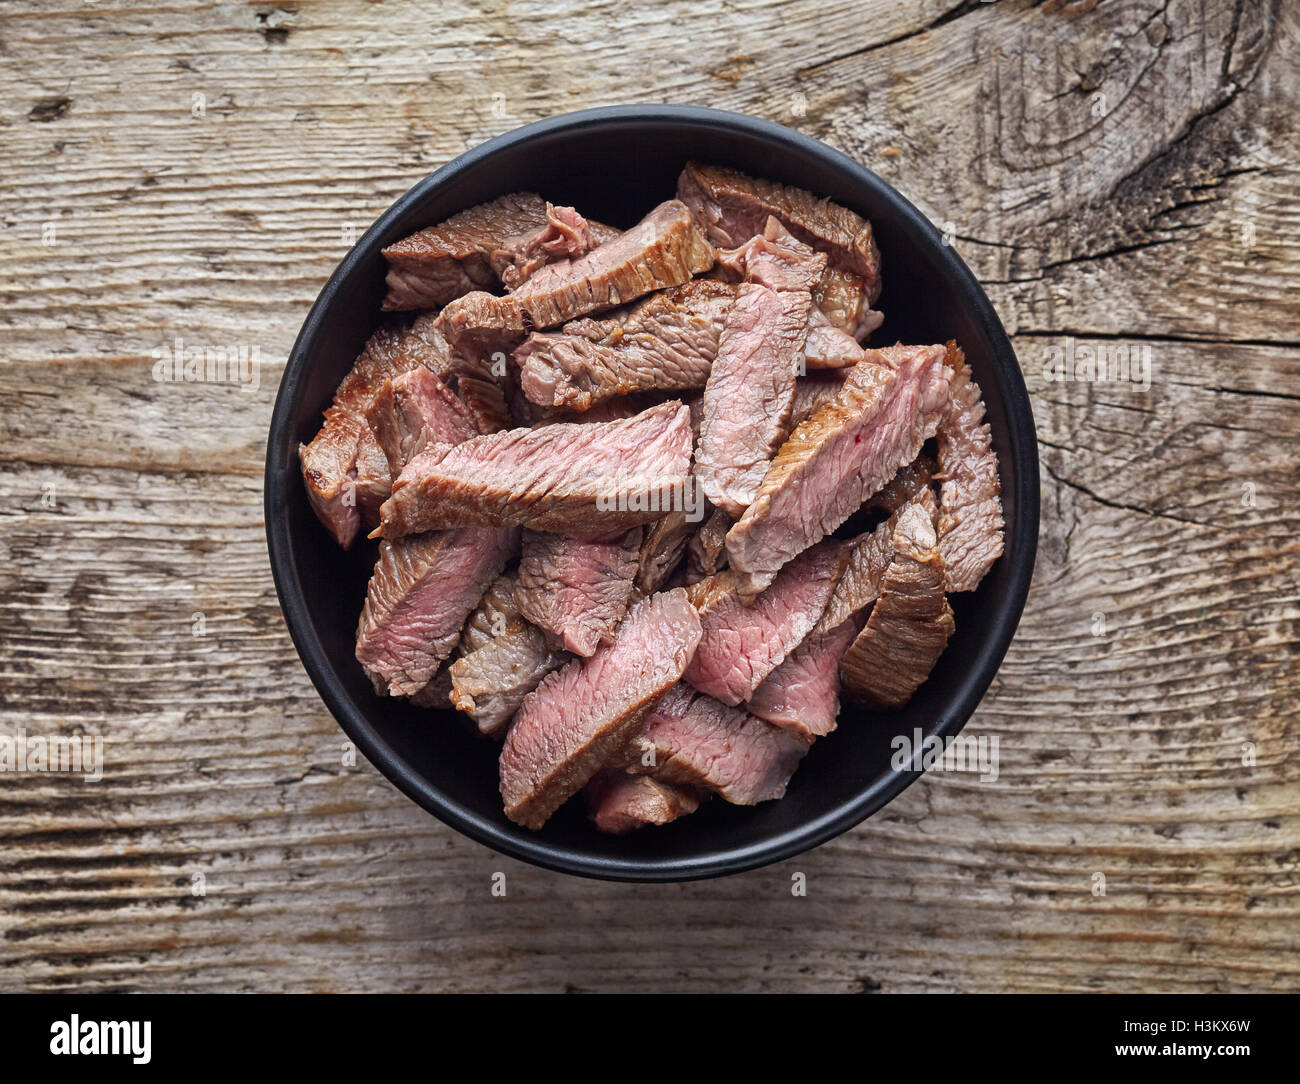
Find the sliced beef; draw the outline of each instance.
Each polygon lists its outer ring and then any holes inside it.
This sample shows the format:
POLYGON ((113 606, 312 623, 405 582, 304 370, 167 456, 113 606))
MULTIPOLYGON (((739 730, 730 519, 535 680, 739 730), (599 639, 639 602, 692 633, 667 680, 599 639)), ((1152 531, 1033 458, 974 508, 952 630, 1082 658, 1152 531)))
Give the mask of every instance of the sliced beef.
POLYGON ((893 534, 897 518, 892 517, 873 529, 855 538, 846 547, 847 562, 845 571, 816 628, 821 631, 826 631, 845 622, 854 614, 864 610, 879 597, 880 586, 893 556, 893 534))
POLYGON ((939 540, 949 591, 973 591, 1003 551, 1003 522, 997 457, 993 451, 980 390, 959 347, 949 341, 945 361, 950 371, 950 406, 938 429, 938 462, 942 480, 940 488, 939 540))
POLYGON ((623 834, 648 825, 663 825, 695 811, 700 803, 699 793, 693 787, 683 787, 661 782, 648 776, 632 775, 617 771, 602 770, 593 777, 584 790, 591 819, 599 831, 614 834, 623 834))
POLYGON ((946 405, 948 384, 942 347, 902 347, 897 369, 874 359, 882 352, 869 350, 867 359, 850 369, 844 385, 833 400, 799 425, 780 448, 755 498, 727 537, 730 567, 743 577, 737 585, 747 598, 764 589, 788 560, 839 527, 866 499, 885 485, 901 467, 916 458, 924 441, 933 436, 946 405))
POLYGON ((500 573, 518 541, 516 530, 468 528, 382 543, 358 627, 356 654, 378 692, 409 696, 421 691, 456 645, 462 625, 493 579, 500 573))
POLYGON ((411 333, 419 336, 427 347, 426 364, 464 404, 479 433, 491 433, 511 428, 512 423, 504 398, 510 375, 509 356, 518 340, 510 336, 467 339, 453 347, 446 339, 435 313, 422 313, 413 321, 411 333))
POLYGON ((679 285, 713 265, 713 250, 695 225, 685 206, 674 200, 659 205, 636 226, 577 259, 557 261, 539 269, 515 291, 500 298, 483 292, 470 293, 448 304, 439 317, 446 335, 454 342, 464 336, 492 332, 517 332, 554 327, 583 315, 623 305, 660 288, 679 285))
POLYGON ((583 411, 552 407, 548 408, 540 407, 525 398, 521 400, 534 417, 533 425, 545 425, 561 422, 587 423, 611 421, 629 418, 657 404, 661 400, 650 394, 634 394, 605 399, 583 411))
POLYGON ((527 530, 523 533, 521 558, 515 590, 515 601, 522 616, 548 634, 553 641, 579 656, 590 657, 601 644, 611 642, 615 629, 627 610, 636 576, 643 529, 639 527, 593 540, 527 530))
POLYGON ((830 266, 813 289, 814 304, 833 326, 852 336, 858 342, 863 342, 883 323, 883 313, 871 310, 866 281, 858 275, 830 266))
POLYGON ((678 179, 678 196, 691 210, 713 244, 733 249, 763 231, 769 217, 776 217, 798 239, 829 256, 829 266, 855 274, 865 281, 868 300, 873 301, 880 293, 880 260, 869 223, 853 212, 826 199, 819 199, 805 190, 755 178, 727 168, 689 163, 678 179))
POLYGON ((446 364, 445 344, 427 339, 428 325, 417 322, 417 328, 386 324, 371 336, 350 372, 340 384, 324 417, 324 424, 310 444, 300 445, 299 455, 309 499, 314 511, 344 549, 350 546, 362 524, 362 511, 378 495, 379 502, 385 499, 390 480, 385 459, 367 424, 365 412, 375 394, 388 379, 422 366, 437 371, 446 364))
POLYGON ((783 797, 788 781, 807 750, 807 743, 799 736, 679 683, 661 697, 620 759, 626 762, 628 771, 650 775, 661 782, 710 789, 732 804, 750 805, 783 797))
MULTIPOLYGON (((510 355, 522 336, 505 334, 467 337, 454 344, 449 344, 448 376, 443 378, 465 404, 480 434, 499 432, 513 427, 515 423, 507 402, 515 389, 512 379, 510 355)), ((437 335, 442 336, 441 323, 435 319, 434 324, 437 335)))
POLYGON ((686 680, 697 689, 733 706, 749 698, 758 686, 806 636, 818 622, 843 571, 846 560, 839 543, 829 539, 797 556, 776 578, 774 583, 748 606, 741 599, 734 571, 726 570, 687 588, 690 599, 700 613, 703 633, 699 648, 686 673, 686 680))
POLYGON ((590 780, 599 767, 625 746, 657 699, 680 678, 700 641, 700 619, 681 589, 649 596, 635 604, 617 632, 614 642, 588 659, 575 660, 545 677, 535 690, 525 698, 508 733, 500 760, 500 788, 507 816, 518 824, 539 829, 556 809, 590 780))
POLYGON ((862 348, 848 331, 840 329, 815 303, 816 294, 826 269, 826 257, 794 238, 776 218, 769 218, 762 233, 750 239, 737 248, 718 252, 717 265, 728 277, 762 285, 778 291, 789 290, 810 291, 811 303, 808 310, 808 328, 803 352, 805 368, 839 368, 854 364, 862 359, 862 348))
POLYGON ((528 693, 534 690, 543 678, 563 664, 571 657, 548 646, 541 631, 529 624, 498 638, 488 645, 453 662, 449 669, 452 685, 450 700, 454 707, 472 718, 481 734, 501 738, 528 693))
POLYGON ((891 516, 929 487, 938 469, 935 460, 929 455, 922 453, 912 462, 900 468, 893 478, 879 491, 864 502, 863 508, 869 511, 882 512, 891 516))
POLYGON ((846 692, 878 709, 895 709, 904 706, 931 671, 954 629, 953 613, 944 594, 945 576, 936 534, 929 512, 921 500, 903 508, 893 534, 893 557, 881 585, 880 595, 862 632, 841 659, 840 673, 846 692))
POLYGON ((796 382, 791 421, 792 430, 818 410, 834 399, 843 386, 849 373, 844 369, 832 369, 824 372, 810 372, 800 377, 796 382))
POLYGON ((450 345, 439 327, 435 313, 424 312, 414 316, 402 342, 402 348, 407 351, 414 350, 418 351, 421 365, 446 380, 448 374, 459 368, 450 345))
POLYGON ((382 305, 385 310, 426 309, 444 305, 467 292, 495 288, 498 280, 489 263, 491 253, 513 238, 544 228, 547 222, 547 205, 534 193, 513 193, 468 209, 385 248, 382 253, 388 263, 387 294, 382 305))
POLYGON ((534 529, 590 535, 625 529, 654 520, 682 496, 689 468, 691 437, 688 408, 674 401, 651 408, 630 419, 591 424, 562 423, 477 437, 454 447, 430 445, 408 465, 393 485, 392 497, 384 504, 378 536, 391 538, 422 531, 475 524, 528 526, 534 529))
POLYGON ((722 570, 727 564, 725 544, 726 535, 734 521, 723 509, 713 509, 688 542, 689 566, 688 580, 697 582, 722 570))
POLYGON ((704 387, 715 356, 725 316, 735 300, 735 288, 727 284, 708 280, 697 280, 654 294, 625 311, 603 319, 584 318, 568 322, 560 332, 532 334, 514 353, 524 393, 536 404, 582 410, 611 397, 652 390, 678 390, 704 387))
POLYGON ((718 353, 704 391, 704 410, 696 456, 695 476, 710 502, 738 518, 757 494, 772 457, 788 427, 793 406, 794 389, 806 336, 810 297, 806 290, 777 291, 758 284, 741 285, 735 304, 728 313, 719 344, 718 353))
POLYGON ((429 443, 457 444, 478 434, 474 419, 459 398, 430 370, 420 367, 401 374, 385 382, 368 407, 365 416, 379 446, 385 455, 390 475, 396 478, 405 465, 429 443))
POLYGON ((810 633, 758 687, 745 705, 752 714, 799 736, 808 742, 830 733, 836 728, 839 709, 839 666, 841 658, 862 629, 866 619, 856 614, 825 631, 810 633))
POLYGON ((812 304, 810 289, 825 268, 826 257, 793 238, 775 218, 769 218, 764 232, 734 250, 720 254, 722 263, 747 277, 724 324, 717 357, 704 392, 703 418, 696 456, 696 476, 710 501, 737 518, 754 498, 774 452, 789 430, 796 380, 802 368, 812 304))
POLYGON ((722 250, 717 253, 717 267, 738 279, 765 286, 776 291, 791 290, 813 292, 827 267, 827 257, 792 236, 778 218, 769 216, 759 231, 735 248, 722 250))
POLYGON ((526 624, 520 614, 514 600, 515 577, 508 574, 497 577, 484 593, 478 604, 467 617, 456 648, 456 656, 463 657, 488 645, 495 639, 518 627, 526 624))
MULTIPOLYGON (((879 597, 881 586, 893 558, 893 537, 898 523, 900 508, 883 522, 849 542, 846 547, 847 559, 846 568, 814 632, 827 631, 866 609, 879 597)), ((933 492, 928 486, 921 486, 901 508, 919 506, 933 522, 937 516, 937 502, 933 492)))
POLYGON ((462 373, 457 380, 458 392, 473 419, 478 432, 485 435, 509 430, 513 425, 513 419, 507 404, 504 390, 501 384, 491 379, 462 373))
POLYGON ((380 509, 391 492, 391 475, 386 455, 368 425, 358 439, 356 460, 354 468, 354 495, 361 527, 369 529, 379 523, 380 509))
POLYGON ((688 542, 695 533, 697 525, 689 520, 684 511, 672 511, 646 528, 638 559, 635 581, 635 588, 645 594, 651 594, 660 589, 678 568, 685 553, 688 542))
POLYGON ((541 226, 508 239, 490 254, 489 262, 496 275, 508 289, 515 290, 538 269, 557 260, 578 258, 619 232, 589 222, 572 207, 553 207, 548 201, 545 205, 545 221, 541 226))
POLYGON ((834 326, 815 304, 810 310, 808 328, 804 349, 805 368, 809 370, 846 368, 861 361, 864 355, 862 347, 850 334, 834 326))
MULTIPOLYGON (((429 678, 456 643, 461 622, 482 594, 488 578, 498 573, 515 545, 516 531, 468 528, 458 531, 417 535, 382 543, 358 631, 357 655, 379 691, 390 691, 395 695, 413 695, 422 706, 446 706, 450 698, 441 681, 433 690, 429 678)), ((420 366, 385 382, 366 413, 375 447, 383 446, 385 470, 397 473, 429 440, 457 443, 476 435, 473 423, 461 401, 429 370, 420 366)))
POLYGON ((539 684, 543 677, 567 661, 568 655, 549 647, 542 632, 524 619, 514 604, 514 578, 502 576, 494 582, 467 621, 457 648, 460 657, 448 668, 452 684, 449 701, 455 708, 470 716, 483 734, 494 737, 502 735, 527 694, 539 684))
POLYGON ((884 320, 882 315, 866 307, 865 282, 855 274, 826 267, 826 258, 792 236, 777 218, 769 217, 762 232, 737 248, 719 251, 716 268, 724 278, 756 282, 774 289, 808 289, 812 298, 805 354, 807 368, 840 368, 862 360, 861 341, 884 320))

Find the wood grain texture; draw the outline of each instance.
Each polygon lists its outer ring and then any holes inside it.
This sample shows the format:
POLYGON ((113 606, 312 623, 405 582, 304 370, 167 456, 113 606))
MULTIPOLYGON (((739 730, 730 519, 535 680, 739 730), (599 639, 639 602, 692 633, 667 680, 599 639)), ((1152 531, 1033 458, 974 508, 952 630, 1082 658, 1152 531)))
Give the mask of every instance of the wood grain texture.
POLYGON ((106 772, 99 784, 51 774, 0 774, 0 990, 1293 990, 1300 987, 1300 587, 1297 572, 1300 364, 1296 6, 1267 0, 1002 0, 998 3, 722 0, 632 6, 591 0, 494 3, 129 4, 0 1, 0 733, 104 735, 106 772), (724 881, 651 887, 583 882, 506 861, 432 821, 366 764, 343 764, 343 736, 311 689, 282 625, 265 554, 260 497, 265 432, 280 367, 305 313, 352 236, 425 173, 482 139, 558 111, 637 100, 693 103, 742 110, 793 125, 854 155, 923 207, 981 278, 1013 335, 1040 427, 1044 504, 1036 582, 1009 657, 969 728, 1001 739, 998 781, 932 772, 863 826, 803 857, 724 881), (257 345, 264 361, 257 390, 154 382, 154 351, 179 336, 198 345, 257 345), (1044 379, 1053 351, 1130 348, 1151 361, 1151 386, 1044 379), (790 895, 793 873, 807 875, 807 898, 790 895), (507 897, 490 895, 493 873, 506 873, 507 897))

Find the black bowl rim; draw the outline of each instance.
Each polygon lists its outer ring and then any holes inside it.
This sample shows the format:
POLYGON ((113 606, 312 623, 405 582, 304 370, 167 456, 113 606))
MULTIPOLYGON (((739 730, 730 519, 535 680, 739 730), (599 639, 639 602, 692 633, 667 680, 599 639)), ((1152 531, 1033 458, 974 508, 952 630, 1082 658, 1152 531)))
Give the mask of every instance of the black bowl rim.
POLYGON ((380 215, 339 264, 310 310, 284 368, 272 416, 267 450, 264 507, 272 573, 290 636, 315 687, 346 734, 381 773, 417 804, 451 827, 500 853, 550 870, 604 880, 636 882, 678 882, 739 873, 798 855, 847 831, 886 805, 922 773, 899 770, 880 778, 832 811, 762 842, 685 861, 609 859, 540 839, 518 839, 469 809, 444 797, 436 788, 410 770, 352 702, 331 667, 309 615, 289 540, 287 521, 290 479, 282 468, 290 449, 290 410, 299 377, 336 294, 363 259, 372 239, 384 231, 386 224, 458 174, 511 147, 550 132, 649 122, 669 122, 686 127, 726 127, 787 144, 848 174, 894 213, 932 236, 963 301, 972 310, 992 346, 994 363, 1004 383, 1012 461, 1003 467, 1017 476, 1016 509, 1002 559, 1013 562, 1008 592, 995 602, 977 665, 967 670, 934 733, 944 737, 959 732, 990 685, 1019 623, 1033 571, 1039 522, 1039 476, 1035 426, 1027 390, 1006 333, 982 288, 951 245, 941 245, 936 227, 894 188, 852 158, 818 140, 777 123, 734 112, 694 106, 649 104, 600 107, 555 116, 502 134, 462 154, 416 184, 380 215))

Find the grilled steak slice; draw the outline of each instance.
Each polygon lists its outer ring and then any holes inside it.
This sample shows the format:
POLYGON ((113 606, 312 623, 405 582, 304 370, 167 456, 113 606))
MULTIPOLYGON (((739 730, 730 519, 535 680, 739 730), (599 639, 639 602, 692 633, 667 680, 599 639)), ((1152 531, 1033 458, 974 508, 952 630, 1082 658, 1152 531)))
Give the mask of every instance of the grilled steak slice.
MULTIPOLYGON (((824 632, 839 625, 867 608, 879 597, 881 586, 893 558, 893 537, 901 509, 895 511, 888 519, 848 543, 846 568, 814 632, 824 632)), ((922 485, 902 507, 919 506, 933 523, 937 515, 937 502, 933 491, 922 485)))
POLYGON ((646 528, 638 559, 637 570, 634 582, 636 589, 645 594, 651 594, 660 589, 678 567, 685 553, 688 542, 695 532, 696 525, 688 520, 685 512, 674 510, 646 528))
POLYGON ((727 315, 716 358, 704 392, 704 410, 696 456, 696 477, 710 502, 738 518, 757 494, 772 457, 788 427, 792 410, 795 383, 806 336, 811 297, 806 291, 776 291, 755 283, 741 286, 736 302, 727 315))
POLYGON ((873 302, 880 292, 880 262, 870 224, 852 211, 801 189, 749 177, 734 170, 689 162, 678 179, 678 196, 691 210, 712 243, 721 247, 735 247, 762 232, 770 215, 780 220, 796 238, 828 255, 830 267, 850 272, 865 280, 868 300, 873 302))
POLYGON ((941 346, 899 348, 896 370, 875 360, 882 352, 869 350, 867 360, 853 367, 836 397, 797 427, 777 453, 756 498, 727 536, 730 567, 744 576, 738 585, 747 598, 762 590, 786 561, 838 527, 871 495, 884 486, 902 466, 915 459, 925 440, 933 436, 946 405, 948 384, 941 346))
POLYGON ((359 438, 354 473, 355 502, 362 528, 371 528, 379 522, 379 511, 391 491, 391 477, 388 461, 383 450, 367 425, 359 438))
POLYGON ((362 524, 362 509, 377 496, 382 503, 390 482, 385 459, 370 431, 364 412, 385 380, 422 366, 437 371, 447 361, 437 342, 427 339, 428 325, 417 322, 417 327, 383 326, 371 336, 352 369, 338 387, 331 406, 325 412, 323 426, 309 445, 300 445, 299 456, 312 509, 344 549, 348 549, 362 524))
POLYGON ((777 218, 769 216, 760 231, 735 248, 722 250, 717 253, 717 267, 737 278, 779 291, 791 290, 811 292, 818 284, 827 267, 827 257, 793 237, 777 218))
POLYGON ((839 543, 828 540, 800 554, 750 606, 742 603, 733 570, 723 571, 686 589, 700 614, 703 632, 700 645, 685 675, 690 685, 732 706, 747 700, 758 686, 804 638, 817 623, 843 571, 846 560, 839 543))
POLYGON ((638 225, 579 258, 558 261, 541 268, 512 293, 499 298, 482 292, 470 293, 448 304, 439 317, 445 332, 454 343, 466 334, 550 328, 589 313, 622 305, 660 288, 679 285, 713 265, 713 250, 696 227, 686 207, 674 199, 657 206, 638 225))
POLYGON ((622 772, 602 770, 593 777, 584 790, 588 803, 590 817, 598 830, 612 834, 623 834, 647 825, 662 825, 695 811, 701 802, 696 789, 664 783, 647 776, 628 775, 622 772))
POLYGON ((570 796, 582 788, 603 763, 624 747, 658 697, 679 679, 700 641, 700 619, 681 588, 649 597, 636 603, 617 631, 614 642, 586 660, 574 660, 548 676, 525 698, 508 733, 499 762, 500 786, 507 816, 516 823, 536 829, 570 796))
POLYGON ((452 685, 449 697, 452 706, 471 717, 482 734, 501 738, 526 695, 536 687, 543 677, 564 663, 568 656, 549 647, 542 632, 525 621, 513 607, 513 579, 499 577, 469 621, 457 649, 460 656, 448 669, 452 685), (478 626, 473 634, 470 625, 478 626))
POLYGON ((882 511, 890 517, 928 488, 938 469, 935 460, 927 454, 921 454, 911 463, 899 469, 894 478, 879 491, 864 502, 863 509, 870 511, 882 511))
POLYGON ((796 382, 791 422, 792 430, 822 407, 834 399, 843 386, 849 373, 844 369, 832 369, 824 372, 811 372, 798 378, 796 382))
POLYGON ((725 321, 717 356, 704 392, 704 411, 696 457, 696 475, 709 500, 736 518, 752 502, 776 448, 788 433, 796 379, 802 367, 812 305, 810 290, 826 267, 826 257, 793 238, 775 218, 768 219, 764 233, 751 239, 739 248, 719 255, 724 265, 743 273, 747 279, 725 321))
POLYGON ((938 461, 942 479, 940 487, 939 541, 949 592, 974 590, 1003 551, 1003 525, 997 457, 992 450, 989 426, 983 422, 985 412, 980 390, 959 347, 949 341, 945 361, 951 373, 950 406, 938 430, 938 461))
POLYGON ((464 657, 488 645, 501 636, 524 627, 527 623, 520 615, 514 600, 515 578, 511 575, 503 575, 496 578, 485 592, 477 605, 466 619, 456 650, 457 657, 464 657))
POLYGON ((704 387, 715 356, 725 316, 735 299, 735 287, 708 279, 694 281, 654 294, 624 312, 602 319, 583 318, 567 323, 560 332, 532 334, 515 352, 522 387, 531 402, 582 411, 611 397, 649 390, 678 390, 704 387))
POLYGON ((445 304, 470 291, 496 288, 497 278, 489 263, 490 254, 511 239, 545 227, 547 206, 535 193, 513 193, 468 209, 385 248, 383 254, 388 263, 387 283, 388 291, 383 303, 384 310, 428 309, 445 304))
POLYGON ((677 684, 661 697, 622 756, 630 772, 649 774, 661 782, 707 788, 733 804, 750 805, 782 797, 789 779, 809 746, 802 738, 737 708, 726 705, 684 684, 677 684))
POLYGON ((526 625, 517 631, 505 634, 486 646, 453 662, 449 669, 452 685, 450 699, 453 706, 473 719, 480 732, 489 737, 501 737, 527 694, 534 690, 544 677, 567 661, 569 655, 549 648, 540 629, 526 625))
POLYGON ((473 419, 478 433, 484 435, 506 431, 513 427, 513 421, 501 384, 493 380, 474 375, 460 374, 457 380, 458 393, 473 419))
POLYGON ((894 709, 904 706, 929 674, 955 628, 952 611, 944 594, 945 576, 933 522, 922 500, 903 508, 893 535, 893 557, 866 626, 846 652, 840 664, 841 679, 847 692, 875 708, 894 709))
POLYGON ((548 201, 545 205, 545 221, 541 226, 509 238, 490 253, 489 262, 495 274, 508 289, 515 289, 542 266, 559 259, 568 259, 582 256, 600 243, 594 239, 592 230, 586 219, 572 207, 554 207, 548 201))
POLYGON ((833 326, 849 334, 858 342, 863 342, 883 321, 883 314, 870 308, 866 281, 858 275, 829 266, 813 291, 814 303, 833 326))
POLYGON ((422 313, 412 322, 411 333, 419 336, 427 348, 424 362, 463 403, 479 433, 489 433, 511 428, 511 418, 506 407, 504 388, 509 376, 509 354, 516 344, 515 339, 489 336, 464 341, 453 347, 447 342, 435 313, 422 313))
MULTIPOLYGON (((454 533, 418 535, 381 544, 380 560, 373 575, 358 634, 357 654, 380 692, 392 687, 395 695, 414 694, 422 706, 450 707, 449 676, 433 690, 425 679, 449 652, 466 609, 482 591, 485 577, 498 573, 514 543, 513 532, 471 528, 454 533), (460 585, 446 580, 446 573, 466 577, 460 585)), ((428 441, 457 443, 476 435, 474 424, 463 404, 430 369, 419 367, 386 381, 366 412, 375 448, 381 447, 386 458, 385 481, 390 470, 395 476, 428 441)))
POLYGON ((584 539, 525 530, 514 600, 522 616, 548 634, 551 639, 576 654, 589 658, 601 644, 612 641, 614 630, 625 614, 632 593, 643 530, 639 527, 597 539, 584 539))
POLYGON ((629 419, 593 424, 562 423, 477 437, 454 447, 429 446, 402 471, 384 508, 377 535, 392 538, 422 531, 475 524, 528 526, 534 529, 590 535, 627 529, 657 518, 683 492, 689 467, 691 440, 688 409, 678 402, 663 403, 629 419))
MULTIPOLYGON (((453 345, 448 344, 450 378, 445 378, 465 405, 481 434, 493 433, 513 428, 515 423, 508 405, 508 397, 514 391, 509 357, 522 337, 510 335, 486 335, 465 338, 453 345)), ((433 319, 437 335, 443 335, 440 319, 433 319)))
POLYGON ((803 353, 806 368, 839 368, 854 364, 862 359, 862 348, 849 332, 836 326, 814 302, 822 279, 826 272, 826 257, 794 238, 776 218, 769 217, 762 233, 750 239, 737 248, 719 251, 716 265, 731 278, 742 279, 780 291, 789 290, 810 291, 813 301, 808 310, 808 329, 803 353))
POLYGON ((688 543, 689 565, 688 579, 692 582, 697 582, 725 568, 727 561, 725 545, 726 535, 734 521, 721 509, 714 509, 688 543))
POLYGON ((471 528, 431 534, 382 544, 358 627, 356 654, 378 692, 394 695, 413 695, 425 686, 457 643, 462 625, 492 580, 501 572, 518 539, 514 530, 471 528))
POLYGON ((824 632, 813 631, 757 688, 745 706, 754 715, 798 735, 808 742, 832 732, 836 727, 839 708, 839 665, 842 656, 861 631, 865 621, 861 616, 853 616, 824 632))
POLYGON ((893 556, 893 532, 896 526, 896 517, 892 517, 855 539, 846 546, 847 561, 845 571, 814 631, 827 631, 844 623, 853 615, 869 606, 879 597, 880 587, 893 556))
POLYGON ((379 446, 385 455, 391 477, 397 477, 405 465, 429 443, 457 444, 478 434, 473 418, 464 405, 434 373, 422 367, 402 374, 385 382, 367 409, 365 416, 379 446))
POLYGON ((545 675, 566 662, 569 656, 548 647, 543 632, 528 623, 519 613, 514 602, 515 578, 503 575, 494 581, 466 622, 455 652, 460 656, 450 667, 449 704, 472 718, 482 734, 501 738, 526 694, 532 691, 545 675))
POLYGON ((859 363, 865 354, 858 342, 848 333, 834 326, 815 304, 810 310, 808 329, 804 349, 805 367, 810 370, 843 368, 859 363))

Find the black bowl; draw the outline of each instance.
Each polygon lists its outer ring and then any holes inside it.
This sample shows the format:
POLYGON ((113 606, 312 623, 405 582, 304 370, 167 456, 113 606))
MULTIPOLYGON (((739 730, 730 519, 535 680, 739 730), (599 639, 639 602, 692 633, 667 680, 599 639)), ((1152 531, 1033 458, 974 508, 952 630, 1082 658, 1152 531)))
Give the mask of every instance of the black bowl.
POLYGON ((738 872, 792 856, 842 833, 886 804, 920 773, 891 768, 891 737, 897 734, 953 735, 962 728, 994 677, 1021 615, 1035 558, 1039 504, 1036 440, 1028 394, 1003 328, 974 277, 925 217, 881 179, 841 153, 795 131, 751 117, 703 108, 639 106, 588 110, 533 124, 482 144, 421 181, 383 214, 340 263, 307 317, 283 374, 269 435, 264 506, 272 567, 289 631, 317 690, 354 743, 402 791, 444 822, 498 851, 552 869, 599 878, 640 881, 686 880, 738 872), (902 712, 876 716, 846 705, 837 731, 814 745, 782 800, 744 809, 716 800, 674 824, 621 837, 601 835, 586 821, 580 800, 569 803, 538 833, 507 821, 498 792, 496 747, 470 733, 451 713, 435 713, 375 695, 354 656, 354 634, 375 552, 368 544, 341 553, 310 510, 298 468, 297 445, 312 438, 335 389, 379 319, 384 273, 381 247, 465 208, 514 190, 530 190, 615 226, 629 227, 654 205, 674 195, 676 176, 689 158, 800 186, 842 203, 871 220, 882 254, 884 327, 872 337, 875 343, 959 341, 983 390, 1002 477, 1007 550, 975 593, 954 597, 957 629, 935 672, 902 712))

